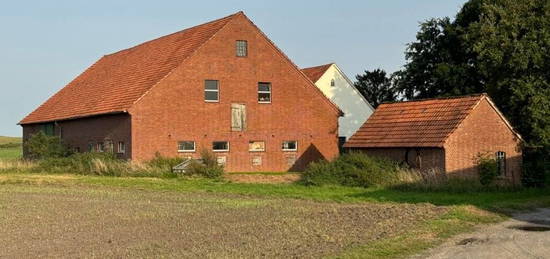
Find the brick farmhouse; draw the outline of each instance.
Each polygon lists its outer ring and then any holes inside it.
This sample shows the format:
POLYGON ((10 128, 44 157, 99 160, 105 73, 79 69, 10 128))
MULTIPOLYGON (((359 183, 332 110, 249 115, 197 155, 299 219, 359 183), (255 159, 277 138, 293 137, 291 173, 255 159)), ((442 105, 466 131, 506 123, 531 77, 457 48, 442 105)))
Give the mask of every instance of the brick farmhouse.
POLYGON ((522 140, 509 123, 486 94, 451 98, 429 99, 423 100, 381 104, 374 113, 343 147, 355 150, 359 150, 371 155, 388 157, 407 164, 422 171, 431 170, 447 172, 450 177, 477 177, 476 156, 481 153, 487 153, 496 158, 502 179, 515 183, 519 183, 521 171, 521 146, 522 140))
POLYGON ((338 120, 342 113, 286 55, 240 11, 233 15, 152 40, 128 49, 104 56, 21 121, 24 142, 37 131, 58 135, 75 151, 111 151, 124 159, 145 160, 153 158, 157 152, 164 156, 199 157, 202 149, 212 150, 228 171, 275 171, 302 170, 310 161, 334 158, 338 153, 338 120))

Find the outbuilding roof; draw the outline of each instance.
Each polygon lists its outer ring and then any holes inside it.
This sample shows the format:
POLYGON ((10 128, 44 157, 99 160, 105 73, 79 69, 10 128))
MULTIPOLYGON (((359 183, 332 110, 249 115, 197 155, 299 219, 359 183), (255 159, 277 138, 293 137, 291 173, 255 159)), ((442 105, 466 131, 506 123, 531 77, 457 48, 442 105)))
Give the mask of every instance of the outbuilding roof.
POLYGON ((476 95, 446 98, 428 99, 423 100, 388 103, 381 104, 357 132, 346 142, 344 146, 350 148, 381 147, 443 147, 446 139, 474 109, 483 99, 487 100, 512 131, 517 135, 510 125, 485 93, 476 95))
POLYGON ((166 76, 231 20, 241 12, 229 16, 158 38, 112 54, 104 56, 86 70, 21 121, 20 124, 27 124, 84 117, 102 114, 125 112, 142 96, 157 83, 166 76))

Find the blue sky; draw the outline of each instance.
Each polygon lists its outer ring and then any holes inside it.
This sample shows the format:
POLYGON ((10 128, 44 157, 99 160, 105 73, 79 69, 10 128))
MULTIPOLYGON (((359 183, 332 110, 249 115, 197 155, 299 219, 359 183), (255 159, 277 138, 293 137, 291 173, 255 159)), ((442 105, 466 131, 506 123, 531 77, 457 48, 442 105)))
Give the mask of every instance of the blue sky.
POLYGON ((66 0, 48 1, 30 1, 21 0, 2 2, 0 10, 0 135, 21 136, 21 128, 16 123, 102 56, 160 36, 231 14, 241 10, 257 25, 300 67, 336 62, 351 79, 366 69, 382 68, 390 72, 398 70, 404 63, 404 52, 406 44, 414 40, 420 22, 432 17, 454 16, 466 0, 383 0, 331 1, 327 0, 305 1, 264 1, 260 0, 242 1, 139 1, 105 1, 101 0, 89 1, 66 0))

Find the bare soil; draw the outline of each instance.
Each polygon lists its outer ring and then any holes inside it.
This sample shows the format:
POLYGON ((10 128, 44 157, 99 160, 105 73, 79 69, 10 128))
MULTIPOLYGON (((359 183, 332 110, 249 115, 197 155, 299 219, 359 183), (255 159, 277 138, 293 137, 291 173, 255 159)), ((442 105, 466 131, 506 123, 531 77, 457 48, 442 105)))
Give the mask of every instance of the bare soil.
POLYGON ((247 196, 196 192, 184 193, 89 187, 29 186, 5 184, 0 187, 0 258, 66 258, 121 257, 216 258, 259 257, 278 258, 301 257, 310 258, 337 254, 347 248, 394 236, 425 220, 434 218, 446 212, 446 209, 427 204, 343 204, 287 199, 270 199, 247 196))
POLYGON ((224 175, 224 178, 233 182, 244 183, 271 183, 275 184, 284 183, 290 183, 298 181, 300 178, 300 174, 286 174, 274 175, 252 174, 243 174, 229 173, 224 175))

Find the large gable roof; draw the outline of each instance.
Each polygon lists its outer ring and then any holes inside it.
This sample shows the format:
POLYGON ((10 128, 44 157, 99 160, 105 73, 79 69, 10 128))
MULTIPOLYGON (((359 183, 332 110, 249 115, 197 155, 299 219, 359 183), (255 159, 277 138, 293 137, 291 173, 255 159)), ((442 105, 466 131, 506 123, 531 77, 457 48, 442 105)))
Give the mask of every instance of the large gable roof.
POLYGON ((333 64, 334 63, 331 63, 327 64, 313 67, 305 68, 301 69, 301 70, 312 82, 316 83, 321 77, 333 64))
POLYGON ((475 108, 483 98, 487 100, 511 130, 513 131, 510 125, 485 94, 476 95, 448 98, 432 99, 413 101, 390 103, 383 103, 376 109, 374 113, 356 133, 346 142, 345 147, 355 148, 376 147, 443 147, 447 138, 475 108))
POLYGON ((19 124, 26 124, 50 121, 70 119, 110 113, 126 112, 137 100, 212 37, 217 32, 223 28, 231 19, 243 12, 241 12, 149 41, 138 45, 103 57, 22 120, 19 124))

